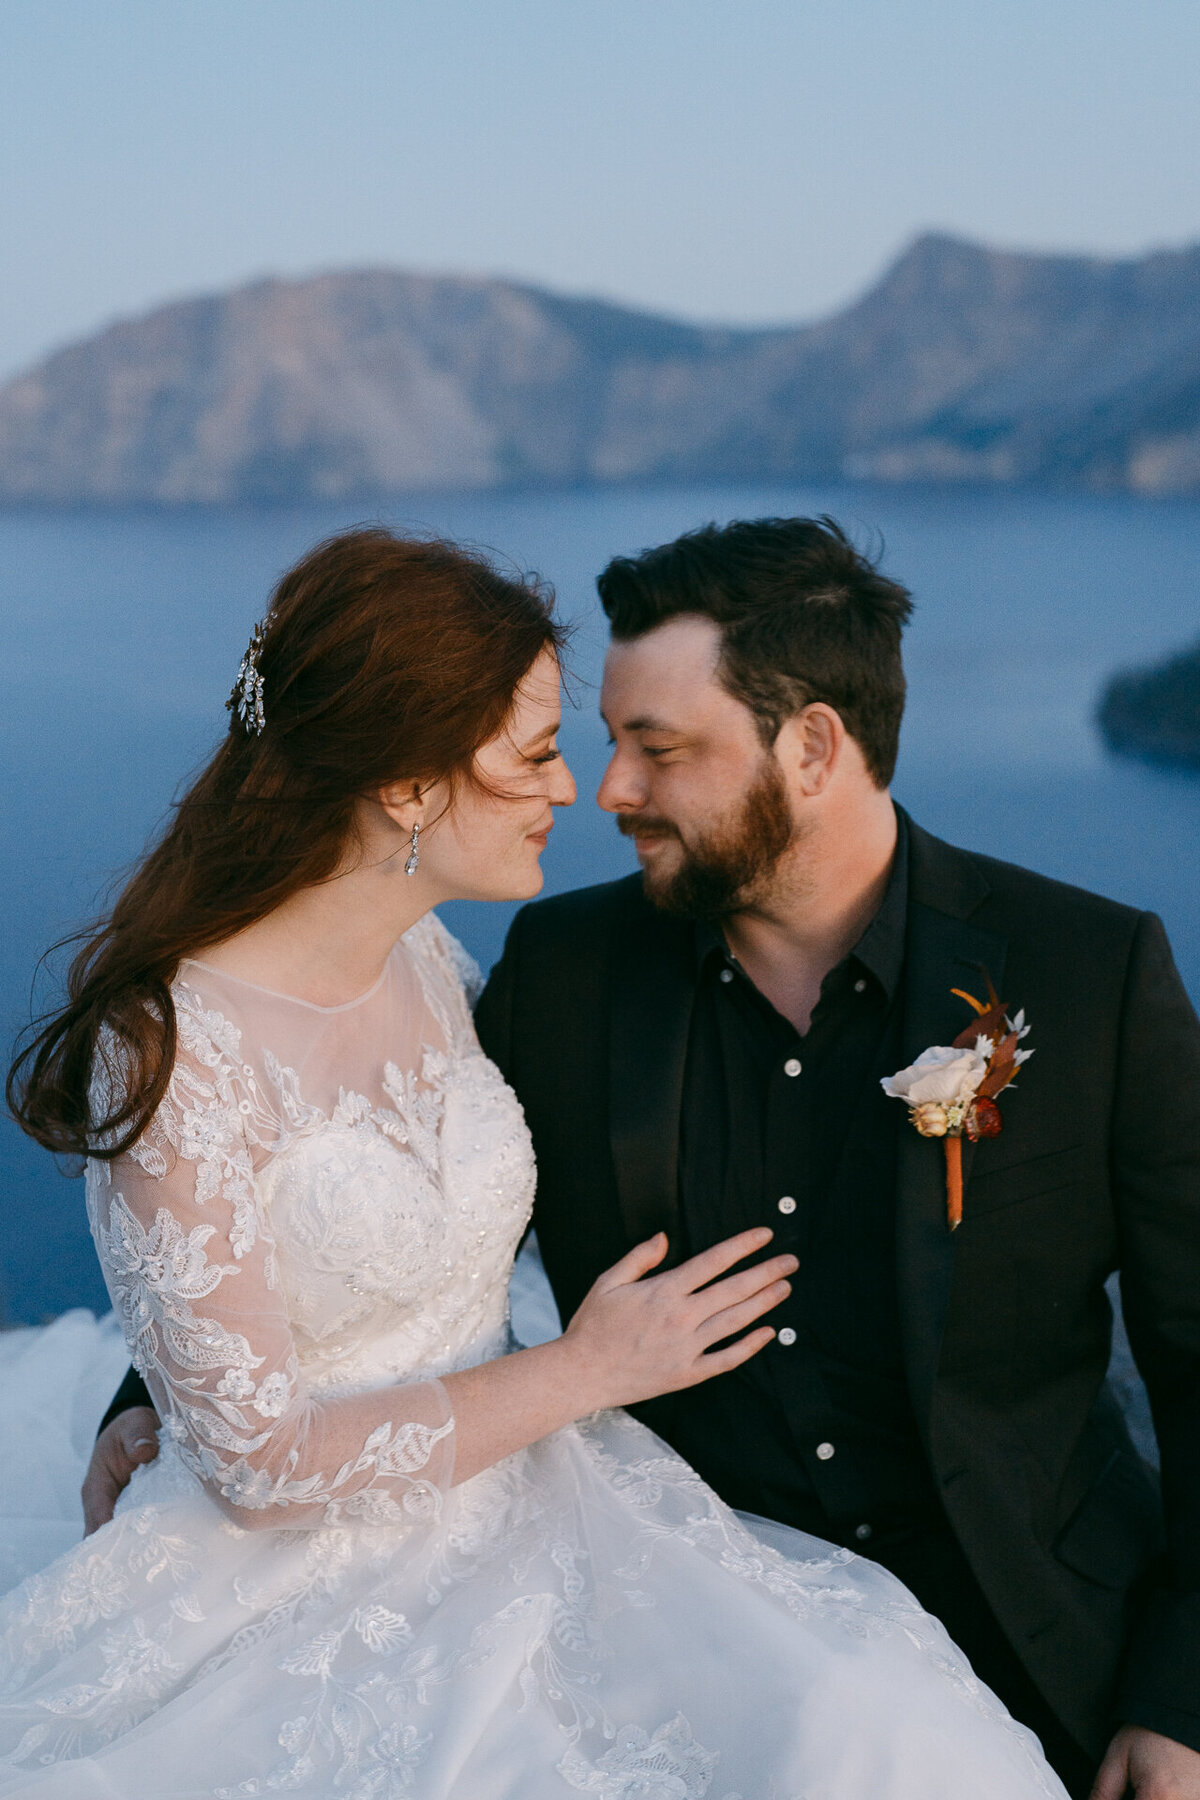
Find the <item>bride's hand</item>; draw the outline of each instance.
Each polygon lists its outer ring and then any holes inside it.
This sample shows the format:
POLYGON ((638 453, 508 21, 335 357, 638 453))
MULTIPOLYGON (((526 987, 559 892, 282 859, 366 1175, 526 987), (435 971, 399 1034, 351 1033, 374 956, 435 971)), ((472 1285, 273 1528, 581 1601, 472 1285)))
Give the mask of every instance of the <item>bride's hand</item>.
POLYGON ((635 1248, 598 1278, 567 1327, 563 1343, 575 1356, 586 1391, 596 1394, 595 1409, 627 1405, 691 1386, 741 1365, 775 1337, 772 1327, 760 1327, 737 1336, 791 1293, 788 1277, 799 1265, 791 1254, 780 1255, 731 1275, 726 1271, 769 1243, 774 1233, 764 1227, 741 1232, 662 1275, 649 1275, 667 1252, 667 1237, 662 1233, 635 1248))

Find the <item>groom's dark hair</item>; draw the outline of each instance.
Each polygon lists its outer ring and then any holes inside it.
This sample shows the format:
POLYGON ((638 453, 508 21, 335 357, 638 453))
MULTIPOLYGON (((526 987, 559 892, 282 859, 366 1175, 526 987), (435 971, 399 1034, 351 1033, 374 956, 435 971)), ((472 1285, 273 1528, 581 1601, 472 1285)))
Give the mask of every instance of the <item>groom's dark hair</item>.
POLYGON ((894 771, 906 691, 901 655, 901 633, 913 610, 908 589, 879 573, 876 562, 857 549, 832 517, 776 518, 707 525, 637 556, 613 558, 596 582, 615 640, 632 640, 681 615, 698 615, 712 620, 723 633, 718 675, 724 688, 751 711, 765 746, 773 745, 785 721, 818 700, 834 708, 859 746, 873 780, 886 788, 894 771))

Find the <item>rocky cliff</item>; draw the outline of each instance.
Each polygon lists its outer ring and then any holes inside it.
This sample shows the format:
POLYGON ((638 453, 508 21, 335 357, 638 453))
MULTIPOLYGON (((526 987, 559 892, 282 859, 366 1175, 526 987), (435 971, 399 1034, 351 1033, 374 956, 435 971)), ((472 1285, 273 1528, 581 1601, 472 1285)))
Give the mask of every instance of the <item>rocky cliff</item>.
POLYGON ((231 503, 380 497, 423 489, 725 479, 864 477, 887 481, 1026 483, 1154 493, 1200 493, 1200 248, 1121 261, 999 252, 948 237, 920 238, 862 300, 819 325, 780 329, 713 329, 500 281, 365 271, 259 284, 166 306, 66 348, 0 389, 0 502, 61 504, 231 503))

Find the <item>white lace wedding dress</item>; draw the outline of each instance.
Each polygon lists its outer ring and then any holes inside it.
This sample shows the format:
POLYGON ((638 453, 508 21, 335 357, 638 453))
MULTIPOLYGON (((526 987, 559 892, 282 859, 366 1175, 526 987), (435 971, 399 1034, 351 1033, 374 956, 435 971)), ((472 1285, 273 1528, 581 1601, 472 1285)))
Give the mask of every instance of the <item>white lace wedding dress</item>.
POLYGON ((404 936, 375 989, 344 1008, 319 1009, 186 962, 175 989, 180 1043, 169 1090, 147 1135, 127 1158, 89 1167, 91 1221, 118 1319, 163 1418, 161 1455, 133 1479, 114 1520, 0 1601, 0 1791, 79 1800, 219 1800, 285 1794, 332 1800, 700 1800, 1029 1800, 1063 1793, 1027 1734, 979 1684, 941 1630, 882 1569, 795 1532, 741 1522, 655 1437, 619 1411, 588 1419, 453 1487, 454 1427, 441 1376, 507 1349, 507 1277, 534 1197, 534 1162, 519 1104, 475 1040, 463 988, 463 954, 432 915, 404 936))

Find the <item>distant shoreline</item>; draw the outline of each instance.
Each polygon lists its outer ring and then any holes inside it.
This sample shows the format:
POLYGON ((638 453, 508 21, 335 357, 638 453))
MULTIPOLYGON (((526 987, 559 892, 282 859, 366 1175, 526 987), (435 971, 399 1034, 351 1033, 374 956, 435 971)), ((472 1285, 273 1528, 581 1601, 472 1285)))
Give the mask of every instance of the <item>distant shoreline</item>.
POLYGON ((986 481, 891 480, 834 473, 822 475, 752 477, 748 476, 632 478, 625 480, 503 483, 485 487, 454 485, 354 493, 334 497, 301 495, 280 497, 195 500, 131 499, 127 500, 11 498, 0 492, 0 518, 144 518, 169 520, 223 516, 328 515, 342 520, 395 522, 422 519, 430 508, 446 502, 501 502, 577 497, 666 496, 689 493, 735 495, 739 492, 860 496, 877 495, 884 504, 899 496, 957 503, 978 497, 1020 504, 1024 499, 1077 505, 1090 502, 1103 509, 1115 503, 1138 509, 1200 510, 1200 492, 1159 494, 1128 489, 1088 488, 1048 482, 998 483, 986 481))

